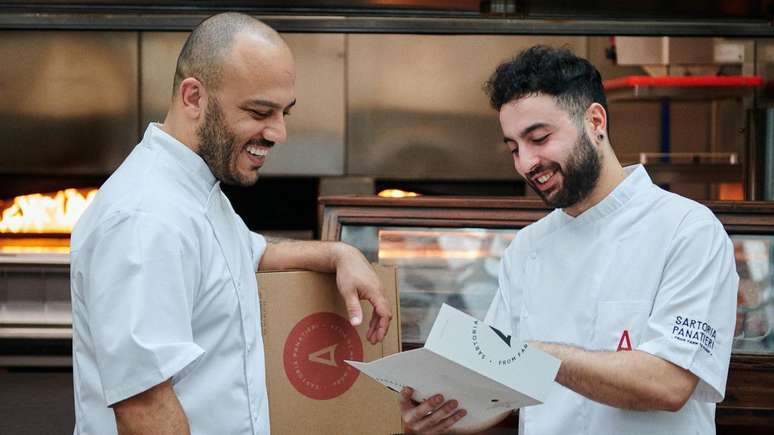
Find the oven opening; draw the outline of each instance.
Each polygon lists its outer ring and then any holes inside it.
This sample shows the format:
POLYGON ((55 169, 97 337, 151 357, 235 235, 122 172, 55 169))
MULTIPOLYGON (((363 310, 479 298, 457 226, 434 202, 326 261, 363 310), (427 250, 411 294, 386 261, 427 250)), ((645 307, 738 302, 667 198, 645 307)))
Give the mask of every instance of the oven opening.
POLYGON ((96 188, 69 188, 54 192, 19 195, 9 200, 0 202, 0 256, 18 256, 31 255, 35 257, 50 255, 61 256, 69 253, 69 237, 76 222, 98 192, 96 188))
POLYGON ((71 232, 78 219, 96 195, 97 188, 66 188, 58 191, 23 194, 0 202, 0 340, 3 350, 0 354, 0 363, 4 366, 66 366, 70 364, 71 313, 68 258, 71 232))

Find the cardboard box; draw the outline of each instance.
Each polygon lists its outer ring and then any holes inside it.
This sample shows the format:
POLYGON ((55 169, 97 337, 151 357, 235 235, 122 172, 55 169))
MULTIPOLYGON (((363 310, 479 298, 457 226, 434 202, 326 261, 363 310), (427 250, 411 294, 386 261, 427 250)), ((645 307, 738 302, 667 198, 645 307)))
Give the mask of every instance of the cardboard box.
POLYGON ((402 433, 402 428, 397 395, 344 362, 350 360, 372 361, 400 351, 399 311, 398 296, 394 268, 374 267, 383 284, 386 296, 392 307, 393 316, 388 333, 383 342, 372 346, 365 338, 371 316, 371 305, 361 300, 364 311, 364 321, 357 329, 350 326, 345 306, 336 287, 335 275, 301 271, 261 272, 257 274, 261 304, 262 326, 266 360, 266 370, 272 435, 314 434, 319 435, 376 435, 402 433))

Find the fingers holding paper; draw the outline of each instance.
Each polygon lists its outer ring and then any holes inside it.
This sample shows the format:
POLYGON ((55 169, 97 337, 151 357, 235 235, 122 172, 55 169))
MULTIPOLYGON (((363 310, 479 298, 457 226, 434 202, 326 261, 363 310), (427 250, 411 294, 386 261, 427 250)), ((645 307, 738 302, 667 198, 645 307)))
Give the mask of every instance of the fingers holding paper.
POLYGON ((462 409, 458 409, 458 402, 455 400, 444 401, 444 397, 440 395, 435 395, 418 404, 412 400, 413 391, 410 387, 405 387, 401 390, 400 407, 402 417, 407 433, 426 435, 433 435, 447 433, 457 421, 466 415, 466 410, 462 409))

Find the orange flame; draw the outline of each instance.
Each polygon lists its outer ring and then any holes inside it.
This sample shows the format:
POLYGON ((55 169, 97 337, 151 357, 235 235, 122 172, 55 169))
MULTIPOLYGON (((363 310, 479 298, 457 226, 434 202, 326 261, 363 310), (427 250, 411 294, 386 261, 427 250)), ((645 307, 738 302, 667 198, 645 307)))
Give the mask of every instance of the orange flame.
POLYGON ((417 192, 405 191, 398 189, 386 189, 381 191, 377 195, 380 197, 396 198, 413 197, 420 196, 417 192))
POLYGON ((0 233, 61 233, 66 234, 70 233, 78 219, 97 193, 97 189, 85 191, 85 195, 78 190, 73 188, 51 194, 34 194, 19 196, 13 199, 13 203, 2 212, 2 218, 0 222, 0 233))

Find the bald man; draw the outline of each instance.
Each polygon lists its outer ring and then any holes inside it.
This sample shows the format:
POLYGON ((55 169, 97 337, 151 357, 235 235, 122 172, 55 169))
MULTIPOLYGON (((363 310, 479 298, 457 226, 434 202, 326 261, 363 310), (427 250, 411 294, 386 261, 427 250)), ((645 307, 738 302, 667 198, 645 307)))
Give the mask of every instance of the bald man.
POLYGON ((252 185, 273 146, 286 140, 285 118, 294 104, 294 60, 288 47, 276 32, 249 16, 227 12, 205 20, 189 35, 178 60, 171 104, 163 124, 150 124, 138 145, 104 185, 75 228, 71 241, 71 278, 73 317, 73 359, 76 421, 75 434, 269 434, 270 428, 264 374, 264 358, 255 270, 304 269, 334 273, 353 325, 363 322, 359 299, 366 299, 375 307, 367 337, 373 344, 384 339, 391 316, 379 282, 360 251, 341 243, 286 241, 272 243, 247 228, 222 192, 219 184, 252 185))

